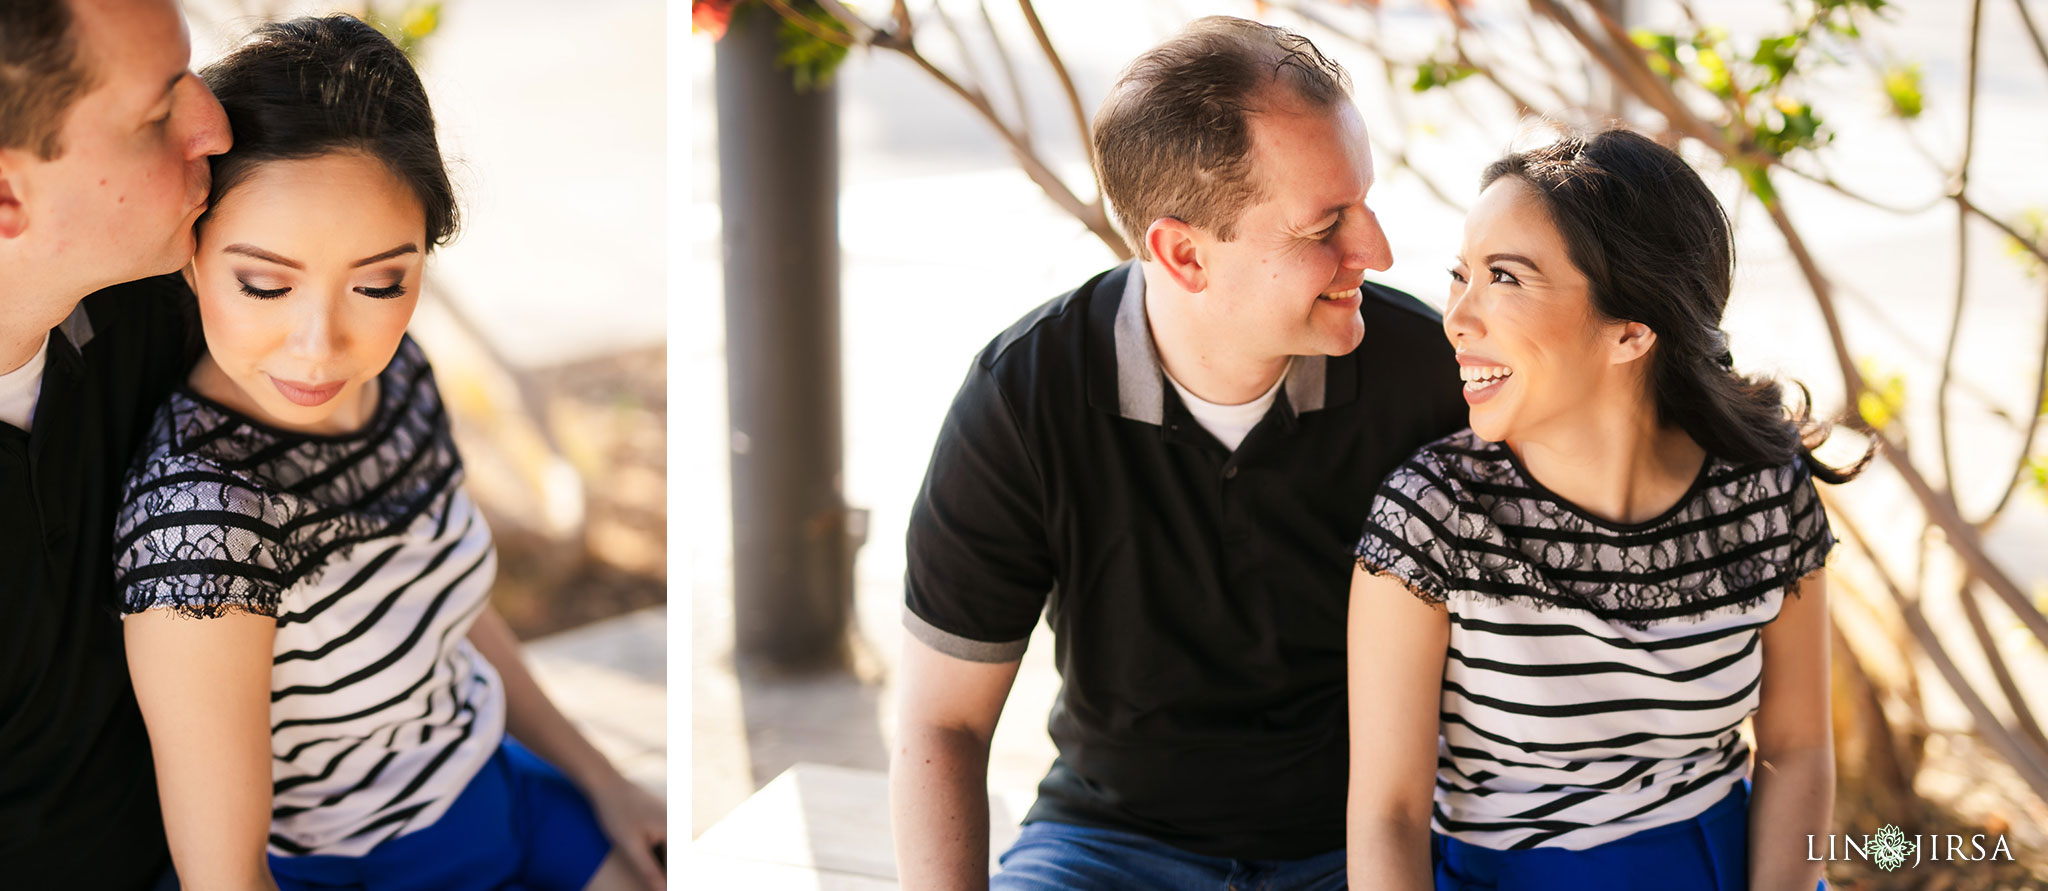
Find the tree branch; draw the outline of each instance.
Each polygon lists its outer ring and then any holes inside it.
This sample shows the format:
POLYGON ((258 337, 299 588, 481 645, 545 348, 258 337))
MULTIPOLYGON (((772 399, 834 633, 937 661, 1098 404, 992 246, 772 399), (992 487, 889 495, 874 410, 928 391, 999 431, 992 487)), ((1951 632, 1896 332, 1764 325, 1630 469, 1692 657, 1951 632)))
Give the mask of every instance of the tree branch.
POLYGON ((2033 746, 2044 762, 2048 762, 2048 737, 2044 735, 2021 690, 2012 675, 2009 665, 1999 650, 1974 591, 1974 579, 1966 576, 1957 593, 1967 621, 2000 690, 2011 710, 2018 730, 2033 746))
POLYGON ((1022 83, 1012 59, 998 33, 987 7, 987 0, 978 0, 977 5, 981 19, 991 35, 994 52, 1009 88, 1018 117, 1019 126, 1023 140, 1027 143, 1032 143, 1029 112, 1022 83))
MULTIPOLYGON (((1952 493, 1958 488, 1953 472, 1949 417, 1950 387, 1953 377, 1954 364, 1966 302, 1969 265, 1969 220, 1967 211, 1959 205, 1957 211, 1957 253, 1954 309, 1941 363, 1936 399, 1938 457, 1945 485, 1952 493)), ((1959 195, 1966 190, 1974 146, 1983 0, 1973 0, 1965 77, 1965 121, 1963 149, 1956 169, 1954 191, 1959 195)))
POLYGON ((2019 14, 2026 33, 2041 59, 2044 66, 2048 66, 2048 42, 2044 42, 2041 32, 2035 25, 2027 8, 2026 0, 2014 0, 2014 5, 2019 14))
POLYGON ((820 39, 838 46, 851 48, 854 44, 848 35, 836 33, 820 25, 808 17, 803 15, 788 5, 786 0, 764 0, 768 5, 784 20, 820 39))
POLYGON ((1926 620, 1919 606, 1908 599, 1852 518, 1842 511, 1830 510, 1862 553, 1899 609, 1911 635, 1973 717, 1975 730, 2012 766, 2038 795, 2048 797, 2048 757, 2034 750, 2030 742, 2016 735, 1999 720, 1962 674, 1926 620))
POLYGON ((1087 114, 1068 70, 1059 57, 1036 12, 1032 0, 1018 0, 1020 8, 1042 52, 1057 76, 1064 91, 1074 118, 1077 136, 1081 144, 1084 157, 1093 159, 1093 148, 1087 114))
POLYGON ((2044 327, 2043 343, 2034 379, 2036 384, 2032 402, 2027 406, 2025 419, 2021 424, 2023 433, 2016 464, 1999 499, 1989 514, 1975 524, 1979 530, 1988 529, 2006 508, 2019 486, 2024 476, 2041 419, 2042 407, 2048 404, 2048 327, 2044 327))

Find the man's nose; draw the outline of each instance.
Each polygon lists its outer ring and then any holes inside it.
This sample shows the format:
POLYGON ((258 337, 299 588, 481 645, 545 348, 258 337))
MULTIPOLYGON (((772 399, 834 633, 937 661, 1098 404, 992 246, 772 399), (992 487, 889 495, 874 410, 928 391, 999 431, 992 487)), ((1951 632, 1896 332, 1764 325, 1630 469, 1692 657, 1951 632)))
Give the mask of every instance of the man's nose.
POLYGON ((1347 247, 1346 262, 1349 266, 1376 271, 1384 271, 1391 267, 1393 260, 1390 245, 1375 213, 1366 208, 1358 219, 1358 223, 1347 247))
POLYGON ((202 80, 188 73, 180 88, 189 91, 185 98, 191 110, 188 120, 187 157, 191 159, 201 159, 226 152, 232 146, 232 134, 223 108, 202 80))

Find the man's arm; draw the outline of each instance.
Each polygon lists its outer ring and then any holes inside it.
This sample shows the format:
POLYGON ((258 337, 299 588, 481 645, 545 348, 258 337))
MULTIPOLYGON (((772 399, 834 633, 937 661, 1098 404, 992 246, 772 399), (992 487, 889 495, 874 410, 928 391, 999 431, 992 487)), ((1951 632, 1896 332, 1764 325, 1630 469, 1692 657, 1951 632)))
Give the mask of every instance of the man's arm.
POLYGON ((898 678, 898 731, 890 772, 890 801, 899 878, 903 887, 921 889, 986 889, 988 884, 989 808, 986 780, 991 738, 1020 662, 981 663, 945 655, 911 634, 905 634, 898 678))
POLYGON ((182 617, 163 607, 125 617, 124 632, 129 671, 150 738, 167 838, 181 886, 194 891, 275 889, 265 859, 272 803, 269 709, 275 618, 241 612, 205 619, 182 617))
POLYGON ((1786 596, 1779 616, 1762 631, 1762 665, 1759 710, 1754 718, 1756 748, 1749 815, 1749 886, 1758 889, 1811 889, 1820 880, 1823 864, 1807 860, 1806 837, 1828 833, 1835 789, 1835 774, 1829 708, 1829 620, 1824 572, 1815 571, 1797 585, 1798 596, 1786 596))

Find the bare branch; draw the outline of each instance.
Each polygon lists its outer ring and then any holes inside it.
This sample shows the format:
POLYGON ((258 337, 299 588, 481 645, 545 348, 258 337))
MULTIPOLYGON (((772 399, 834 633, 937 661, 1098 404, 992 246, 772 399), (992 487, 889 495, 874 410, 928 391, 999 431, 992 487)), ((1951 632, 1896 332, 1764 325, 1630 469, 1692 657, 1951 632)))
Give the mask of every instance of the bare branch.
POLYGON ((995 54, 1010 90, 1011 97, 1016 111, 1018 124, 1023 141, 1031 144, 1030 116, 1021 79, 1004 43, 1000 38, 987 7, 987 0, 976 0, 980 17, 991 36, 995 54))
POLYGON ((2032 402, 2027 406, 2025 419, 2022 423, 2023 434, 2015 466, 1997 503, 1989 513, 1975 525, 1980 530, 1987 529, 1993 524, 2010 502, 2018 488, 2025 473, 2037 432, 2040 426, 2041 407, 2048 402, 2048 329, 2044 329, 2042 349, 2034 378, 2036 385, 2032 402))
POLYGON ((2039 55, 2044 66, 2048 66, 2048 42, 2044 42, 2041 32, 2035 25, 2027 8, 2026 0, 2014 0, 2014 5, 2018 12, 2028 37, 2039 55))
POLYGON ((2029 741, 2015 734, 1999 720, 1962 674, 1926 620, 1919 606, 1908 599, 1851 516, 1841 510, 1829 510, 1830 514, 1849 535, 1897 605, 1911 635, 1973 717, 1975 730, 2022 776, 2037 795, 2048 795, 2048 756, 2036 751, 2029 741))
POLYGON ((764 0, 768 5, 784 20, 825 41, 843 47, 851 47, 853 43, 848 35, 836 33, 820 25, 808 17, 803 15, 788 5, 786 0, 764 0))
POLYGON ((1093 158, 1093 146, 1086 112, 1067 67, 1063 64, 1047 34, 1035 10, 1032 0, 1018 0, 1020 8, 1047 61, 1056 74, 1068 100, 1084 157, 1093 158))
POLYGON ((876 29, 848 8, 839 0, 817 0, 820 7, 847 29, 856 43, 864 45, 872 43, 877 33, 876 29))
POLYGON ((2024 694, 2015 681, 2006 660, 1998 648, 1975 593, 1974 580, 1966 576, 1957 593, 1967 621, 2000 690, 2012 712, 2019 731, 2048 759, 2048 740, 2028 705, 2024 694))
POLYGON ((1968 198, 1967 194, 1959 193, 1951 196, 1968 211, 1997 228, 2010 237, 2043 263, 2048 265, 2048 249, 2022 234, 2010 224, 1988 213, 1968 198))
MULTIPOLYGON (((1957 211, 1957 253, 1954 309, 1941 363, 1936 398, 1938 456, 1945 486, 1953 493, 1957 485, 1953 472, 1949 417, 1950 389, 1966 301, 1969 266, 1969 213, 1959 205, 1957 211)), ((1973 0, 1965 77, 1965 113, 1964 144, 1955 174, 1955 190, 1958 195, 1967 189, 1969 170, 1974 148, 1983 0, 1973 0)))
POLYGON ((1845 197, 1876 209, 1903 216, 1918 215, 1950 199, 1945 195, 1938 196, 1917 207, 1905 207, 1886 203, 1850 189, 1826 175, 1816 175, 1784 163, 1778 163, 1776 168, 1805 180, 1827 188, 1845 197))
MULTIPOLYGON (((966 68, 966 76, 972 80, 966 86, 977 95, 986 99, 986 93, 980 85, 987 80, 975 53, 971 51, 962 32, 945 11, 943 3, 934 3, 931 10, 950 37, 966 68)), ((1027 145, 1031 142, 1028 122, 1020 122, 1017 128, 1021 138, 1027 145)))

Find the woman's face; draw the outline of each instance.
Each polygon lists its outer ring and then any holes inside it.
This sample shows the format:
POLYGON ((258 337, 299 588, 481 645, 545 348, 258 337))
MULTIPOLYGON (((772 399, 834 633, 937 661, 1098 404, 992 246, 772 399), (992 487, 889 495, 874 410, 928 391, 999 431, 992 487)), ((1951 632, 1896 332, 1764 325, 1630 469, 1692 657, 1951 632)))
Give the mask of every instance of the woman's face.
POLYGON ((1642 344, 1618 351, 1629 324, 1599 320, 1591 305, 1588 280, 1570 260, 1565 243, 1533 187, 1517 177, 1503 176, 1487 187, 1467 217, 1459 256, 1450 272, 1452 281, 1444 322, 1445 333, 1457 350, 1472 429, 1482 438, 1491 441, 1538 437, 1558 419, 1579 410, 1625 377, 1617 362, 1641 354, 1642 344))
POLYGON ((222 197, 199 232, 197 253, 186 275, 197 295, 209 357, 229 386, 215 382, 213 396, 267 424, 305 432, 342 433, 358 429, 374 412, 364 387, 390 363, 418 301, 426 246, 424 211, 414 192, 372 156, 347 150, 306 159, 264 162, 222 197))

